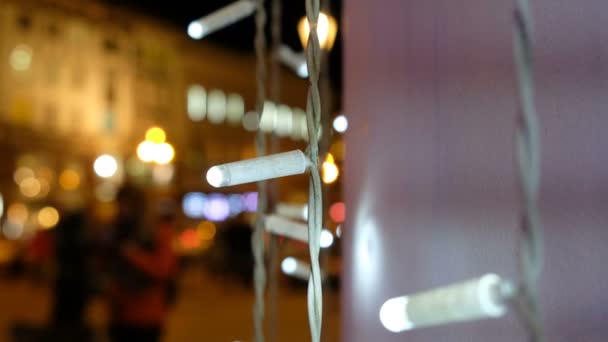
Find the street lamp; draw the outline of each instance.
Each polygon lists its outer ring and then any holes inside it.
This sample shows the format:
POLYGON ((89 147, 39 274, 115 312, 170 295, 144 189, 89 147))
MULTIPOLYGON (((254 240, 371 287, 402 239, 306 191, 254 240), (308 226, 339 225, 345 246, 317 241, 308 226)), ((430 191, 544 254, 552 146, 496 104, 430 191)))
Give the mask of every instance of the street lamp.
MULTIPOLYGON (((335 18, 321 11, 319 14, 317 25, 317 32, 321 48, 326 51, 331 50, 335 41, 338 27, 335 18)), ((310 31, 310 29, 307 17, 305 16, 298 22, 298 33, 303 47, 306 48, 310 31)))

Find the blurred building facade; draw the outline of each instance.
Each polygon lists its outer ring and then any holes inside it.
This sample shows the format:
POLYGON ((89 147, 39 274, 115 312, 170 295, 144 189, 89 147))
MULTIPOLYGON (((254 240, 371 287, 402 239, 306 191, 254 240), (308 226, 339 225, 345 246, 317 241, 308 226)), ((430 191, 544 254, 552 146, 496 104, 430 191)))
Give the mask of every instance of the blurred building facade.
MULTIPOLYGON (((253 55, 226 50, 210 44, 190 40, 185 33, 166 24, 121 8, 111 7, 97 1, 50 0, 46 1, 8 0, 0 3, 0 123, 4 165, 1 180, 4 193, 15 193, 18 187, 13 182, 13 174, 24 154, 50 167, 58 176, 67 164, 73 163, 84 172, 82 178, 96 183, 92 168, 94 157, 105 152, 117 156, 128 171, 129 161, 134 159, 137 145, 143 138, 147 128, 156 125, 166 130, 168 139, 175 147, 177 172, 181 172, 178 187, 203 187, 201 173, 211 163, 239 159, 252 153, 253 133, 245 131, 241 124, 242 115, 255 107, 255 61, 253 55), (208 111, 213 97, 223 103, 218 112, 230 110, 230 101, 234 102, 232 118, 218 117, 192 121, 188 115, 188 90, 193 86, 204 88, 208 111)), ((304 106, 307 82, 285 72, 280 76, 284 86, 282 101, 291 105, 304 106)))

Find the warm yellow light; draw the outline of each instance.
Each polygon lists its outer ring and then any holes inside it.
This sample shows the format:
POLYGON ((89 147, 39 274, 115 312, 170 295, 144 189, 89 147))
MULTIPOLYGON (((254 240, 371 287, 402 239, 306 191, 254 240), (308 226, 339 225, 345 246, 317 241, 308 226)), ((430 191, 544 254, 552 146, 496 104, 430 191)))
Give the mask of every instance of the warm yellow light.
POLYGON ((65 190, 74 190, 78 188, 80 184, 80 177, 78 173, 74 170, 70 169, 65 169, 60 175, 59 179, 59 183, 61 187, 65 190))
POLYGON ((154 161, 160 165, 164 165, 169 163, 173 160, 175 153, 174 149, 173 149, 172 145, 171 145, 167 143, 162 143, 160 144, 156 144, 154 148, 155 150, 154 161))
MULTIPOLYGON (((317 33, 320 45, 323 50, 329 50, 333 47, 338 29, 336 20, 332 17, 322 12, 319 15, 317 25, 317 33)), ((298 27, 298 31, 303 48, 306 48, 310 31, 310 29, 307 17, 303 17, 299 22, 298 27)))
POLYGON ((32 48, 26 45, 22 44, 14 48, 11 53, 9 59, 9 63, 15 71, 25 71, 29 70, 32 63, 33 56, 33 52, 32 48))
POLYGON ((31 177, 30 177, 21 181, 19 185, 20 190, 23 195, 27 197, 31 198, 35 197, 39 195, 41 191, 41 185, 38 179, 31 177))
POLYGON ((166 139, 166 134, 164 130, 162 128, 158 127, 153 127, 149 129, 148 129, 145 135, 146 140, 157 144, 164 143, 166 139))
POLYGON ((10 221, 18 223, 24 223, 27 219, 29 214, 27 208, 24 204, 20 203, 13 203, 8 207, 7 212, 7 219, 10 221))
POLYGON ((144 141, 138 145, 137 150, 137 154, 140 160, 144 162, 150 162, 154 160, 155 159, 156 145, 156 144, 150 141, 144 141))
POLYGON ((59 220, 59 213, 55 208, 51 207, 44 207, 39 211, 37 219, 40 226, 44 229, 48 229, 52 228, 58 224, 59 220))
POLYGON ((339 170, 336 164, 335 164, 333 156, 329 153, 327 156, 326 160, 323 162, 322 167, 322 179, 324 183, 329 184, 334 183, 337 179, 339 175, 339 170))
POLYGON ((15 171, 13 175, 14 180, 17 185, 21 184, 25 179, 29 178, 34 177, 34 172, 31 168, 27 167, 20 167, 15 170, 15 171))
POLYGON ((216 228, 215 224, 209 221, 203 221, 198 225, 197 230, 198 235, 201 240, 206 241, 211 240, 215 237, 216 233, 216 228))

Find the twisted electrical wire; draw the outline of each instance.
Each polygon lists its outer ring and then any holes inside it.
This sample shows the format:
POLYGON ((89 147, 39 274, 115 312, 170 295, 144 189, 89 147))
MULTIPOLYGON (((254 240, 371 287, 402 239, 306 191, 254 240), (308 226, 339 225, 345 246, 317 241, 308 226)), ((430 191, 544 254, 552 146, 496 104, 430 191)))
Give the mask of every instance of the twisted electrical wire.
POLYGON ((307 116, 308 145, 307 150, 310 160, 309 201, 309 215, 308 219, 309 249, 311 264, 311 275, 309 279, 307 300, 308 308, 308 315, 312 342, 320 342, 322 325, 322 291, 321 274, 319 261, 320 243, 320 238, 322 226, 322 190, 319 169, 319 138, 321 119, 321 102, 318 82, 320 73, 321 49, 317 32, 317 24, 320 11, 320 5, 319 0, 306 0, 306 14, 309 25, 309 34, 306 49, 307 64, 310 84, 307 101, 307 116))
POLYGON ((528 0, 517 0, 514 15, 514 34, 513 38, 514 54, 519 102, 516 133, 516 152, 523 206, 521 216, 521 232, 522 236, 520 250, 521 281, 515 298, 517 309, 528 332, 528 340, 532 342, 539 342, 544 340, 539 303, 538 283, 543 263, 543 244, 542 227, 538 203, 540 179, 540 168, 541 160, 539 124, 535 101, 534 64, 532 30, 533 20, 528 0))
MULTIPOLYGON (((279 266, 278 262, 279 254, 278 236, 272 234, 270 238, 269 251, 269 268, 268 283, 269 301, 268 305, 269 333, 269 340, 272 342, 278 342, 278 276, 279 266)), ((280 88, 281 86, 280 73, 279 48, 281 44, 281 29, 282 11, 281 0, 272 0, 271 9, 271 47, 272 51, 271 66, 270 93, 271 100, 275 103, 280 103, 280 88)), ((269 195, 272 199, 268 201, 275 204, 278 198, 279 186, 279 182, 275 181, 270 184, 269 195)), ((270 148, 270 153, 274 153, 278 152, 280 146, 277 135, 273 134, 271 139, 270 148)), ((272 210, 272 208, 267 209, 272 210)))
MULTIPOLYGON (((257 213, 254 231, 252 235, 251 242, 254 259, 254 281, 255 301, 253 309, 255 337, 256 342, 264 342, 264 315, 265 313, 264 296, 266 284, 266 270, 264 256, 265 252, 264 239, 264 217, 267 207, 267 183, 263 181, 257 183, 258 193, 257 213)), ((255 40, 256 66, 257 95, 256 100, 256 109, 258 116, 258 122, 260 121, 266 96, 265 88, 266 84, 266 63, 265 58, 266 42, 264 29, 266 22, 266 12, 264 6, 264 0, 256 0, 256 12, 255 21, 256 27, 255 40)), ((257 155, 262 156, 266 154, 266 139, 263 131, 258 129, 255 141, 257 155)))

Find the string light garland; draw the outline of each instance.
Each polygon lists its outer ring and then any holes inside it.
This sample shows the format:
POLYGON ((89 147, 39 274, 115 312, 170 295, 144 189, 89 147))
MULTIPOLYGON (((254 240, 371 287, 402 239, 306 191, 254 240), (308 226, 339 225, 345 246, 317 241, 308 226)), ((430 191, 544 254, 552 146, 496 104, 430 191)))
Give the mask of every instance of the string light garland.
MULTIPOLYGON (((307 157, 300 151, 293 151, 266 156, 266 143, 264 132, 258 130, 256 137, 256 149, 258 158, 214 166, 207 171, 206 179, 214 187, 230 186, 252 182, 257 182, 259 196, 255 229, 252 238, 252 247, 255 261, 254 276, 255 297, 254 312, 255 338, 259 342, 264 340, 263 330, 264 308, 264 291, 266 283, 266 271, 264 263, 264 215, 267 209, 267 194, 265 180, 303 173, 309 169, 308 237, 311 269, 308 285, 307 304, 311 338, 312 342, 320 342, 321 336, 323 303, 322 294, 322 277, 319 261, 322 233, 323 198, 319 165, 319 142, 321 131, 321 101, 319 87, 319 81, 321 58, 321 49, 317 32, 317 26, 320 10, 319 0, 306 0, 306 14, 310 31, 306 48, 306 64, 308 71, 310 85, 307 100, 306 126, 308 142, 307 157)), ((257 0, 252 8, 253 0, 241 0, 219 11, 191 23, 188 29, 189 36, 197 39, 228 25, 256 11, 256 30, 255 45, 257 65, 256 79, 257 85, 256 111, 260 123, 265 97, 266 70, 265 63, 265 53, 266 45, 264 33, 266 14, 264 7, 264 0, 257 0)))
POLYGON ((534 63, 533 48, 533 21, 529 0, 516 0, 514 15, 513 45, 519 103, 518 107, 516 133, 516 155, 522 200, 520 261, 521 279, 517 286, 493 274, 487 274, 480 278, 413 295, 391 298, 384 303, 380 310, 380 319, 385 328, 394 332, 404 331, 416 328, 469 320, 500 317, 506 312, 509 304, 513 304, 526 328, 529 342, 542 342, 544 339, 539 302, 538 284, 543 264, 543 234, 538 202, 540 182, 541 151, 538 116, 535 103, 534 63))
POLYGON ((511 298, 513 286, 507 281, 494 274, 487 274, 482 277, 411 295, 392 298, 386 301, 382 306, 379 313, 380 320, 385 328, 393 332, 397 332, 442 324, 489 318, 497 318, 503 316, 507 310, 507 301, 511 298))
POLYGON ((535 99, 533 40, 533 18, 528 0, 516 0, 514 15, 514 25, 513 44, 519 102, 517 118, 516 141, 516 152, 520 183, 520 189, 523 205, 521 216, 521 234, 520 259, 521 279, 515 299, 515 304, 528 332, 530 342, 540 342, 544 340, 539 303, 539 295, 537 287, 543 264, 543 238, 542 227, 538 202, 540 179, 541 152, 538 115, 536 110, 535 99))
POLYGON ((320 237, 322 226, 323 207, 322 202, 322 187, 319 169, 319 147, 321 119, 321 101, 319 87, 320 66, 322 53, 317 30, 317 26, 320 10, 320 0, 306 0, 306 15, 308 20, 310 32, 306 46, 306 55, 310 86, 308 91, 307 110, 308 149, 311 162, 315 165, 310 169, 309 192, 309 216, 308 220, 309 230, 309 251, 311 263, 311 275, 309 279, 307 300, 308 314, 312 342, 320 342, 321 338, 323 309, 323 301, 321 272, 319 260, 320 244, 320 237))
POLYGON ((187 30, 190 37, 194 39, 201 39, 208 35, 228 26, 252 14, 256 10, 257 6, 255 0, 239 0, 199 19, 192 21, 189 25, 187 30))

